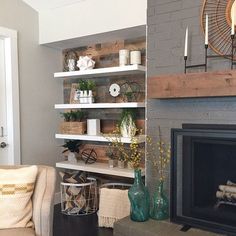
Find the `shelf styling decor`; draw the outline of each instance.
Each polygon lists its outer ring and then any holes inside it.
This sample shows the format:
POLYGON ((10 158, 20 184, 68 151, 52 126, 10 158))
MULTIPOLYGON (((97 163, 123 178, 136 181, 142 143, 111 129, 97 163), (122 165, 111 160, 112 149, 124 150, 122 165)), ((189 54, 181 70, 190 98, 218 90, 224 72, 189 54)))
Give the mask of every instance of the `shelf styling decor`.
POLYGON ((131 138, 135 136, 137 131, 136 125, 135 123, 135 119, 136 115, 135 110, 130 108, 125 108, 127 109, 123 109, 123 111, 122 111, 119 123, 119 128, 121 136, 127 138, 131 138))
POLYGON ((94 98, 95 92, 94 92, 96 85, 94 81, 90 80, 89 81, 85 80, 80 80, 78 84, 77 93, 78 93, 79 103, 84 104, 89 104, 94 103, 94 98))
MULTIPOLYGON (((146 186, 144 185, 141 174, 141 167, 142 157, 144 154, 144 149, 140 147, 135 137, 132 137, 129 146, 125 146, 120 140, 120 131, 118 126, 113 133, 113 138, 116 133, 117 138, 111 140, 111 144, 113 148, 116 148, 120 155, 122 155, 124 160, 130 164, 134 170, 134 183, 131 187, 128 192, 128 196, 130 201, 131 207, 130 216, 131 220, 139 222, 143 222, 148 220, 149 218, 150 202, 150 198, 148 190, 146 186)), ((135 127, 135 133, 137 130, 135 127)))
POLYGON ((61 114, 64 118, 64 123, 63 121, 60 125, 60 132, 63 134, 85 134, 86 132, 86 128, 87 124, 86 121, 83 121, 85 117, 85 113, 84 112, 79 110, 75 111, 70 110, 72 111, 68 112, 61 113, 61 114))
POLYGON ((128 192, 128 196, 130 201, 131 207, 130 217, 132 221, 142 222, 147 221, 149 218, 150 198, 149 193, 147 188, 144 184, 142 180, 141 174, 141 170, 139 169, 134 169, 134 175, 135 175, 133 184, 130 188, 128 192))
POLYGON ((131 206, 131 210, 130 215, 131 220, 141 222, 147 221, 149 219, 150 201, 150 196, 147 188, 144 184, 142 180, 140 167, 143 151, 143 149, 140 149, 138 144, 135 138, 132 138, 132 142, 131 142, 129 151, 127 153, 124 148, 123 151, 124 149, 123 155, 126 156, 128 163, 130 163, 134 170, 134 182, 128 192, 128 196, 130 201, 131 206))
POLYGON ((121 94, 122 98, 124 102, 138 102, 136 101, 140 100, 141 95, 140 86, 137 82, 132 82, 129 81, 125 82, 120 86, 121 94))
POLYGON ((120 152, 119 151, 118 158, 118 168, 124 169, 126 167, 126 163, 124 155, 120 152))
POLYGON ((67 153, 67 157, 69 162, 73 163, 77 163, 77 161, 78 155, 80 151, 81 141, 75 140, 69 140, 65 142, 66 143, 61 146, 65 148, 62 153, 67 153))
POLYGON ((119 50, 119 66, 124 66, 129 65, 130 59, 130 51, 127 49, 123 49, 119 50))
POLYGON ((87 119, 87 134, 90 135, 96 135, 94 136, 100 135, 101 131, 100 130, 100 119, 87 119))
POLYGON ((60 172, 59 173, 62 179, 61 186, 61 211, 63 214, 75 216, 81 216, 95 213, 97 210, 97 184, 96 179, 87 177, 87 173, 80 171, 73 171, 72 173, 60 172))
POLYGON ((77 68, 75 68, 75 63, 77 59, 77 55, 75 51, 71 50, 70 50, 66 52, 64 58, 64 67, 63 71, 73 71, 77 68))
POLYGON ((77 67, 82 71, 86 70, 90 70, 94 68, 95 64, 95 60, 94 62, 91 57, 87 56, 80 56, 78 61, 77 62, 77 67))
POLYGON ((135 51, 131 51, 130 54, 130 64, 133 65, 140 65, 141 63, 141 51, 139 50, 133 50, 135 51))
POLYGON ((169 167, 170 155, 170 147, 169 143, 168 145, 162 140, 160 132, 160 126, 159 129, 159 139, 157 143, 153 143, 151 138, 147 136, 147 160, 151 162, 159 177, 153 197, 151 199, 151 203, 150 216, 152 219, 159 220, 164 220, 169 218, 169 201, 167 196, 164 190, 164 186, 166 177, 167 168, 169 167))
POLYGON ((109 145, 106 151, 106 154, 109 159, 108 162, 110 168, 113 168, 117 166, 117 158, 115 149, 109 144, 109 145))
POLYGON ((97 155, 96 151, 92 148, 93 149, 89 148, 86 148, 88 149, 84 149, 81 154, 81 157, 85 164, 92 164, 96 162, 97 160, 97 155))
POLYGON ((231 35, 234 35, 235 22, 234 18, 235 14, 235 4, 236 4, 234 0, 223 0, 215 1, 209 0, 205 0, 202 7, 201 22, 202 31, 209 34, 209 45, 214 51, 216 53, 220 56, 226 57, 231 59, 231 35), (205 22, 208 21, 208 24, 205 22))

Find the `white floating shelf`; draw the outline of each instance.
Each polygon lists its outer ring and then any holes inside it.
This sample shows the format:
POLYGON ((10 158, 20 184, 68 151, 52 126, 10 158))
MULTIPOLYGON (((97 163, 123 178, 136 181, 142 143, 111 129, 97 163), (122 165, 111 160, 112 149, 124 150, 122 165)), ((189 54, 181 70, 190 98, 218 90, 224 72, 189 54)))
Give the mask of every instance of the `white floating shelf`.
POLYGON ((82 71, 78 71, 62 72, 58 72, 54 73, 54 78, 91 78, 95 77, 114 76, 119 75, 119 76, 123 75, 136 74, 145 74, 146 69, 144 66, 138 65, 128 65, 126 66, 115 67, 101 68, 88 70, 82 71))
MULTIPOLYGON (((79 135, 61 134, 57 134, 56 133, 55 138, 60 139, 66 139, 77 140, 92 141, 105 142, 109 142, 109 140, 103 136, 84 135, 79 135)), ((145 141, 145 135, 139 135, 134 138, 136 138, 138 143, 144 143, 145 141)), ((121 141, 121 142, 126 143, 131 143, 131 139, 129 138, 123 138, 122 136, 121 141)), ((109 136, 109 139, 113 138, 109 136)))
POLYGON ((101 103, 83 104, 55 104, 55 109, 73 109, 86 108, 88 109, 93 108, 97 109, 95 108, 143 108, 145 107, 145 103, 129 102, 125 103, 101 103))
MULTIPOLYGON (((61 168, 73 170, 77 170, 95 173, 118 176, 123 177, 134 178, 134 171, 130 169, 125 168, 123 169, 117 167, 113 168, 109 168, 108 163, 101 163, 97 162, 92 164, 85 164, 85 163, 81 161, 77 162, 79 163, 73 164, 67 161, 62 161, 64 162, 58 162, 56 163, 56 167, 61 168)), ((142 169, 142 174, 144 177, 144 169, 142 169)))

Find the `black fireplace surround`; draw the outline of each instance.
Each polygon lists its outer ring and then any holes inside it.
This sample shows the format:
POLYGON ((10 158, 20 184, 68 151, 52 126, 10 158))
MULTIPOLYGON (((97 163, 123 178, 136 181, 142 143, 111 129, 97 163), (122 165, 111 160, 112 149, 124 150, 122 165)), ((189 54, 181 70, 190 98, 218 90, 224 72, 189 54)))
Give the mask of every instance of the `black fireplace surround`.
POLYGON ((219 233, 230 235, 236 235, 236 125, 206 125, 184 124, 182 129, 172 129, 171 134, 171 145, 172 149, 171 166, 171 221, 183 225, 196 227, 219 233))

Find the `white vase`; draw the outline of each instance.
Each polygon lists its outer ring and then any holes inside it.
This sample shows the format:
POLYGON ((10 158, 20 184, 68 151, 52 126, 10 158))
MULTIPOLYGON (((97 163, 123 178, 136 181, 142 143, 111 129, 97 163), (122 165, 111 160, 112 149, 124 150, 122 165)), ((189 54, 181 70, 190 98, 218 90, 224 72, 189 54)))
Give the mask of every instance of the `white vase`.
POLYGON ((77 162, 77 153, 71 152, 69 152, 68 157, 68 161, 71 163, 76 164, 77 162))
POLYGON ((87 134, 90 135, 96 135, 94 136, 100 135, 100 119, 87 119, 87 134))

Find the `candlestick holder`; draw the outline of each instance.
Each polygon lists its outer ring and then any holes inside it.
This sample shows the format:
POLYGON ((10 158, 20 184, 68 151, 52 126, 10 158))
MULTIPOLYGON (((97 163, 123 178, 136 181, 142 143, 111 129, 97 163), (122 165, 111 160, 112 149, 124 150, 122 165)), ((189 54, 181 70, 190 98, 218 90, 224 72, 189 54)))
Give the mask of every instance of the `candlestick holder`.
POLYGON ((189 65, 187 65, 187 61, 188 57, 186 56, 184 56, 184 62, 185 60, 184 67, 184 71, 185 75, 187 73, 187 69, 194 68, 199 68, 204 67, 205 72, 207 72, 207 67, 208 51, 208 44, 205 44, 205 63, 201 64, 189 65))
POLYGON ((234 44, 235 34, 231 34, 231 69, 233 69, 233 68, 236 63, 234 60, 234 53, 235 55, 234 51, 235 47, 236 48, 234 44))

